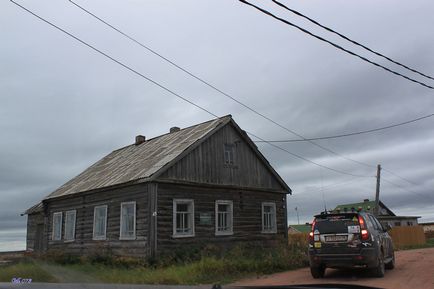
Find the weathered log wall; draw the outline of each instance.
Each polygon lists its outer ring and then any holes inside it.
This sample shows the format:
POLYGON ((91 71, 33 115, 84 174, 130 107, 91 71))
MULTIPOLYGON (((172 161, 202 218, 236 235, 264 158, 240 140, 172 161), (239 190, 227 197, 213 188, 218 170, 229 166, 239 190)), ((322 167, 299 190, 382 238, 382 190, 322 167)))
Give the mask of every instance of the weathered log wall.
POLYGON ((210 188, 205 187, 185 186, 178 184, 172 184, 158 183, 158 210, 157 233, 158 239, 157 246, 159 254, 163 254, 181 245, 200 245, 213 244, 225 246, 230 246, 242 242, 261 242, 265 245, 271 245, 286 239, 287 233, 285 214, 286 208, 286 195, 281 193, 274 193, 249 190, 241 190, 210 188), (179 238, 173 237, 173 199, 194 199, 194 207, 195 236, 191 237, 179 238), (233 201, 233 235, 221 236, 215 234, 215 200, 229 200, 233 201), (262 202, 274 202, 276 205, 276 215, 277 233, 262 233, 262 202), (211 225, 204 225, 200 224, 200 214, 207 213, 211 215, 211 225))
POLYGON ((48 218, 46 234, 45 238, 48 240, 48 249, 61 250, 68 253, 81 255, 85 254, 94 253, 100 250, 105 252, 109 251, 116 255, 133 256, 143 256, 147 254, 148 224, 149 214, 148 203, 147 184, 137 185, 86 194, 81 194, 61 199, 48 200, 46 210, 48 218), (53 213, 58 212, 65 212, 69 210, 76 210, 76 221, 75 240, 71 241, 64 240, 65 215, 63 215, 62 240, 58 241, 52 240, 53 213), (128 202, 131 201, 136 201, 136 240, 120 240, 120 206, 122 202, 128 202), (107 221, 106 240, 93 240, 94 206, 107 205, 107 221))

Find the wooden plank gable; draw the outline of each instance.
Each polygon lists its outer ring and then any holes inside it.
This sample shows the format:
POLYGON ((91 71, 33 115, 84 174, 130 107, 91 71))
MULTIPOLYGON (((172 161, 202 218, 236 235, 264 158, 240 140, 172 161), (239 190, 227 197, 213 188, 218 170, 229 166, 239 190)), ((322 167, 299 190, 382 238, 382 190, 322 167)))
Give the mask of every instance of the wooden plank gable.
POLYGON ((290 190, 283 181, 271 167, 265 159, 254 146, 250 139, 245 135, 243 136, 236 124, 231 121, 215 131, 200 144, 164 171, 156 180, 166 180, 181 181, 204 184, 210 184, 248 188, 266 189, 288 193, 290 190), (225 145, 233 148, 233 163, 225 162, 225 145))

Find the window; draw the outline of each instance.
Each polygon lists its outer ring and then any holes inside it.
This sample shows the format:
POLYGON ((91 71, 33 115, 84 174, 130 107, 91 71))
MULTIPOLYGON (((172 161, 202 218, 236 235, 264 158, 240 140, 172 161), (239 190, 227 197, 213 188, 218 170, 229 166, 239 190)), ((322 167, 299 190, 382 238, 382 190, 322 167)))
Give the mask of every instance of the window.
POLYGON ((176 199, 173 202, 173 237, 190 237, 194 236, 194 200, 176 199))
POLYGON ((262 204, 262 233, 275 233, 277 232, 276 223, 276 208, 275 203, 267 202, 263 203, 262 204))
POLYGON ((365 218, 370 227, 371 227, 376 230, 380 230, 382 228, 377 223, 375 219, 372 215, 365 215, 369 218, 365 218))
POLYGON ((67 240, 73 240, 75 239, 75 235, 76 215, 76 211, 74 210, 70 210, 72 211, 67 211, 65 214, 65 226, 64 239, 67 240))
POLYGON ((400 226, 401 224, 401 222, 394 222, 395 227, 396 226, 400 226))
POLYGON ((413 226, 413 222, 409 221, 407 221, 407 226, 413 226))
POLYGON ((52 240, 61 240, 62 230, 62 212, 57 212, 53 214, 53 223, 52 236, 52 240))
POLYGON ((218 235, 232 235, 233 233, 233 203, 232 201, 222 200, 218 200, 215 204, 215 209, 216 213, 215 214, 216 218, 215 223, 216 230, 215 234, 218 235))
POLYGON ((120 235, 120 239, 129 240, 135 239, 136 237, 136 202, 124 202, 126 203, 121 203, 121 214, 120 235))
POLYGON ((93 235, 93 239, 96 240, 105 240, 106 238, 107 215, 107 205, 103 205, 105 206, 98 206, 94 208, 94 218, 93 235))
POLYGON ((230 164, 230 165, 234 164, 234 160, 235 146, 232 144, 224 144, 224 163, 226 164, 230 164))

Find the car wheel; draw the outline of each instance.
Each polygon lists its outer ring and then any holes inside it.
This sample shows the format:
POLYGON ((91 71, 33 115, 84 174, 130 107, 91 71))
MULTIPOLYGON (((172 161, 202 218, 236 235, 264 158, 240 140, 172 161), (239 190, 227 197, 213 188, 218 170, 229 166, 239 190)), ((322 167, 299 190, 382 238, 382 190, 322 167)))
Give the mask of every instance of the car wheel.
POLYGON ((325 277, 324 276, 326 267, 323 265, 319 265, 321 266, 311 266, 310 268, 312 277, 316 279, 325 277))
POLYGON ((377 268, 376 266, 373 270, 374 276, 379 278, 384 277, 385 273, 385 265, 382 252, 381 254, 380 252, 378 259, 378 261, 377 268))
POLYGON ((393 251, 392 256, 392 257, 391 261, 385 264, 385 268, 391 270, 389 269, 394 269, 395 265, 395 256, 393 251))

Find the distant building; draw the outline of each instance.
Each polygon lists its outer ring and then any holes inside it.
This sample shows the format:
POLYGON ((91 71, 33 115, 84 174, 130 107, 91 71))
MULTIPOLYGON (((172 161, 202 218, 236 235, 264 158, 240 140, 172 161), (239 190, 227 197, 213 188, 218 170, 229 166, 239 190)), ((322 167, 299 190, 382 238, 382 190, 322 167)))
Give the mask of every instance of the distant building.
MULTIPOLYGON (((396 216, 383 202, 379 201, 379 213, 378 220, 384 225, 388 224, 392 227, 397 226, 418 226, 418 219, 421 216, 396 216)), ((333 210, 338 212, 338 210, 342 212, 356 210, 362 210, 373 214, 375 205, 375 201, 371 201, 368 199, 366 199, 362 202, 339 205, 333 210)))
POLYGON ((27 233, 27 250, 40 252, 55 249, 68 253, 82 255, 90 253, 99 248, 109 248, 113 254, 125 256, 154 256, 184 246, 210 244, 226 247, 241 242, 260 242, 264 245, 272 245, 287 239, 287 223, 286 206, 287 194, 292 191, 260 152, 254 143, 229 115, 182 129, 173 126, 168 133, 148 140, 143 136, 137 136, 134 143, 112 152, 60 187, 26 212, 28 216, 27 233))
POLYGON ((422 226, 425 233, 432 232, 434 232, 434 222, 428 222, 426 223, 419 223, 421 224, 418 224, 422 226))

